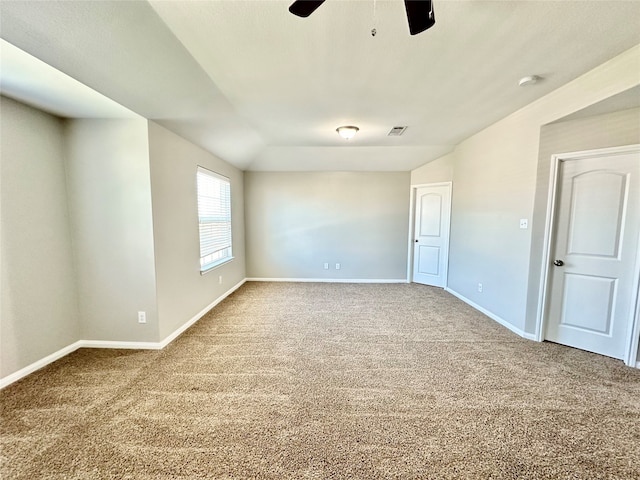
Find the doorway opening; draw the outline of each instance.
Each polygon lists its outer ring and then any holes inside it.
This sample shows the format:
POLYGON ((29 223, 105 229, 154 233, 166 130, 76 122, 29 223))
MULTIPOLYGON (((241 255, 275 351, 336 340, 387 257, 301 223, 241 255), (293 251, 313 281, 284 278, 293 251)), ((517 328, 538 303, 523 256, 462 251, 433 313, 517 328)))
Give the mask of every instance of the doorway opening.
POLYGON ((546 229, 545 229, 541 296, 536 327, 536 341, 547 340, 623 360, 628 366, 637 366, 638 339, 640 335, 639 315, 640 254, 640 145, 627 146, 556 155, 552 156, 546 229))
POLYGON ((451 212, 451 182, 438 183, 412 186, 410 210, 411 214, 408 261, 408 279, 413 282, 444 288, 447 286, 450 222, 451 212))

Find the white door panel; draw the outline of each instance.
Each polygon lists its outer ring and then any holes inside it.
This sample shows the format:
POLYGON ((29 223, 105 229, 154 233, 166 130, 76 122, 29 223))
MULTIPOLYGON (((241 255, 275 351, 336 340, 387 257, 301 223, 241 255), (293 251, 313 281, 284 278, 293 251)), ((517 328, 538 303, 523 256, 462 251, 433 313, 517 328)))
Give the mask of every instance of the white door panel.
POLYGON ((562 160, 559 168, 556 225, 550 281, 548 318, 545 339, 616 358, 623 358, 633 318, 635 267, 640 231, 640 152, 562 160))
POLYGON ((421 195, 420 199, 421 207, 420 209, 419 236, 439 237, 441 233, 442 211, 442 194, 438 192, 436 193, 428 193, 421 195))
POLYGON ((413 254, 413 281, 429 285, 444 287, 446 283, 446 276, 448 257, 451 191, 451 185, 436 185, 416 188, 415 205, 415 219, 414 230, 415 240, 413 254))
POLYGON ((560 323, 563 326, 571 327, 578 330, 611 336, 612 318, 616 288, 616 279, 586 275, 582 275, 567 273, 564 277, 564 292, 562 304, 563 308, 560 323))
POLYGON ((418 248, 418 256, 419 260, 418 273, 436 276, 439 276, 440 251, 440 247, 419 245, 418 248))
POLYGON ((627 176, 620 173, 604 171, 591 171, 574 177, 572 183, 571 212, 568 237, 568 254, 574 254, 607 257, 617 257, 618 253, 622 223, 622 215, 626 206, 625 195, 627 184, 627 176))

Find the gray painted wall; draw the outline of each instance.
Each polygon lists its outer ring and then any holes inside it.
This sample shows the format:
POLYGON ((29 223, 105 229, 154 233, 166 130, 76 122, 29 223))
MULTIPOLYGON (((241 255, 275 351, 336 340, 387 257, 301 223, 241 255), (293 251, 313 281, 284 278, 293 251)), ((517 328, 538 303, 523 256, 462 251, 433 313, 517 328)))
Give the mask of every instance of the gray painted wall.
POLYGON ((158 320, 156 308, 156 296, 147 121, 143 119, 117 120, 82 119, 69 121, 66 126, 67 142, 67 180, 72 233, 77 272, 79 305, 82 322, 82 340, 119 341, 158 341, 158 320), (147 324, 138 324, 137 311, 147 312, 147 324))
POLYGON ((159 317, 160 321, 160 340, 165 338, 222 295, 245 278, 244 223, 244 205, 243 172, 155 123, 149 121, 149 141, 153 211, 153 221, 159 317), (199 242, 196 191, 196 169, 198 164, 231 179, 233 260, 201 275, 199 269, 199 242))
POLYGON ((364 172, 280 172, 245 172, 247 274, 249 278, 355 279, 373 279, 406 280, 410 185, 410 173, 364 172), (322 268, 325 261, 330 264, 329 271, 322 268), (334 269, 336 262, 341 264, 341 270, 334 269))
POLYGON ((450 182, 453 178, 453 167, 455 154, 451 153, 431 162, 430 162, 411 172, 411 185, 429 184, 431 183, 450 182))
POLYGON ((539 271, 540 266, 532 256, 534 205, 536 199, 541 127, 638 85, 636 49, 632 49, 591 71, 461 142, 453 153, 415 171, 412 181, 422 183, 431 178, 441 180, 449 162, 452 167, 452 212, 448 286, 457 293, 500 318, 520 332, 533 334, 529 319, 529 299, 538 297, 540 284, 529 280, 530 267, 539 271), (531 226, 526 231, 519 228, 519 219, 528 219, 531 226), (483 293, 477 291, 478 283, 483 283, 483 293))
MULTIPOLYGON (((635 108, 622 111, 564 122, 555 123, 543 126, 540 131, 540 142, 532 232, 531 263, 532 267, 529 272, 529 284, 535 286, 539 284, 540 280, 550 172, 551 156, 555 154, 635 144, 640 143, 640 109, 635 108)), ((526 329, 531 332, 535 331, 539 289, 532 289, 527 302, 527 320, 526 329)))
POLYGON ((1 206, 1 244, 0 377, 4 377, 79 340, 80 332, 73 257, 67 207, 64 161, 64 138, 61 120, 12 100, 0 96, 2 116, 0 130, 1 206))
POLYGON ((454 154, 454 164, 449 272, 448 287, 520 329, 523 329, 527 288, 528 257, 530 248, 530 231, 519 229, 519 220, 525 218, 530 219, 535 179, 535 162, 528 159, 536 148, 538 127, 519 128, 515 119, 509 119, 506 124, 496 125, 468 140, 458 147, 454 154), (478 292, 478 283, 483 283, 483 292, 478 292))

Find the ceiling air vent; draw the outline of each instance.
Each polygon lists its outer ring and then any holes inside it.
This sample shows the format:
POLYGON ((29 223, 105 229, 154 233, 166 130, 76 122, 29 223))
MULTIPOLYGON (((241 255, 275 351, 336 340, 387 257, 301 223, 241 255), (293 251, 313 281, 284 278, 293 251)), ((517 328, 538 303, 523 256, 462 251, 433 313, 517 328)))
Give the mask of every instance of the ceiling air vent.
POLYGON ((395 126, 389 131, 388 136, 399 136, 403 134, 407 127, 408 126, 395 126))

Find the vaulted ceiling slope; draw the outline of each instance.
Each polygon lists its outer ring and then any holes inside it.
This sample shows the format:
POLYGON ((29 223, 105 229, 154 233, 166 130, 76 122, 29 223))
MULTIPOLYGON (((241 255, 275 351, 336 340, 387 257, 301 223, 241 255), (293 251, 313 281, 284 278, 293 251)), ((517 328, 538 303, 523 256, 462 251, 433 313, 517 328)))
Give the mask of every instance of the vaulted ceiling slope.
POLYGON ((0 6, 0 34, 5 40, 146 118, 152 119, 244 170, 411 170, 452 150, 458 142, 633 46, 640 43, 640 1, 467 1, 435 0, 436 26, 423 33, 410 37, 402 0, 328 0, 308 19, 292 16, 287 9, 292 0, 138 1, 1 1, 0 6), (361 132, 347 143, 335 133, 336 126, 358 124, 361 132), (534 73, 544 79, 533 87, 519 88, 517 79, 534 73), (387 137, 387 132, 396 125, 409 126, 403 136, 387 137))

